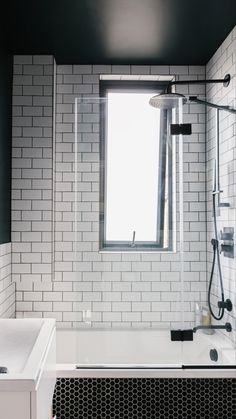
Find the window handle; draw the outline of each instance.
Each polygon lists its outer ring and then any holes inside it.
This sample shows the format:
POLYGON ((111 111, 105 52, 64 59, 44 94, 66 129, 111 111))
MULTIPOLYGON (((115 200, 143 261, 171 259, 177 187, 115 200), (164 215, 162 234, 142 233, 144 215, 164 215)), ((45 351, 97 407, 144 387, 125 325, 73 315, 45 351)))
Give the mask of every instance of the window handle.
POLYGON ((133 231, 133 237, 132 238, 131 247, 135 247, 135 239, 136 231, 133 231))

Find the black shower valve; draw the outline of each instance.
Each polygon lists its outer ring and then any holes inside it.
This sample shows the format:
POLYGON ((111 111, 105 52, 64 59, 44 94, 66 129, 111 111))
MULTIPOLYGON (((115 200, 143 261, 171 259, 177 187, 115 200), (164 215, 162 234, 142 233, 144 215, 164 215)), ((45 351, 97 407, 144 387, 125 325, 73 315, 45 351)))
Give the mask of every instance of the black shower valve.
POLYGON ((218 301, 218 308, 223 309, 225 309, 230 312, 231 310, 232 312, 233 307, 232 303, 230 299, 226 299, 225 301, 218 301))

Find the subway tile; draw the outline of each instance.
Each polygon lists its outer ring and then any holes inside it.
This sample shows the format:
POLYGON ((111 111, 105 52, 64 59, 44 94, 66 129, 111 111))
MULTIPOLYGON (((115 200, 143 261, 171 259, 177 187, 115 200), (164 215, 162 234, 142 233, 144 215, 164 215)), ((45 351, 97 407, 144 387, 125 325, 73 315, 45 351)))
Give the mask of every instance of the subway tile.
MULTIPOLYGON (((93 311, 100 311, 102 312, 107 311, 111 311, 111 306, 112 308, 111 302, 93 302, 93 311)), ((113 303, 116 304, 118 303, 113 303)))
POLYGON ((114 282, 113 281, 112 286, 113 291, 119 291, 124 292, 131 291, 131 283, 125 282, 114 282))
POLYGON ((93 271, 103 271, 101 272, 107 271, 111 271, 111 262, 93 262, 93 271))
POLYGON ((151 291, 151 283, 149 282, 145 282, 147 281, 143 282, 139 281, 140 282, 133 282, 132 285, 132 291, 141 291, 139 292, 151 291))
POLYGON ((73 74, 91 74, 92 72, 92 66, 90 65, 73 65, 73 74))
POLYGON ((31 292, 25 291, 24 294, 24 301, 42 301, 42 292, 31 292))
POLYGON ((156 312, 143 312, 142 315, 142 320, 145 321, 154 321, 156 322, 161 320, 161 318, 160 313, 156 312))
POLYGON ((81 75, 73 74, 74 75, 70 74, 64 74, 63 79, 64 83, 67 84, 81 84, 82 82, 82 77, 81 75))
POLYGON ((32 64, 33 60, 33 56, 31 55, 14 55, 14 65, 23 64, 32 64))
POLYGON ((113 272, 117 271, 120 272, 124 272, 131 271, 131 263, 129 262, 113 262, 112 265, 112 270, 113 272))
POLYGON ((142 301, 159 301, 161 300, 161 296, 160 292, 142 292, 142 301))
POLYGON ((103 315, 103 320, 104 322, 108 321, 115 322, 119 321, 120 323, 121 319, 121 313, 117 312, 104 312, 103 315))
POLYGON ((140 271, 144 272, 147 271, 151 271, 151 262, 132 262, 132 271, 140 271))
POLYGON ((103 295, 103 301, 109 302, 110 300, 110 302, 115 301, 121 301, 121 293, 119 292, 104 292, 103 295))
POLYGON ((126 311, 122 312, 122 320, 126 322, 126 321, 131 322, 140 322, 141 320, 141 313, 137 312, 124 312, 126 311))
POLYGON ((111 65, 93 65, 92 70, 94 75, 95 74, 104 74, 111 73, 111 65))
POLYGON ((21 85, 25 86, 28 85, 32 85, 32 75, 24 75, 20 74, 22 75, 14 75, 13 78, 13 85, 21 85))

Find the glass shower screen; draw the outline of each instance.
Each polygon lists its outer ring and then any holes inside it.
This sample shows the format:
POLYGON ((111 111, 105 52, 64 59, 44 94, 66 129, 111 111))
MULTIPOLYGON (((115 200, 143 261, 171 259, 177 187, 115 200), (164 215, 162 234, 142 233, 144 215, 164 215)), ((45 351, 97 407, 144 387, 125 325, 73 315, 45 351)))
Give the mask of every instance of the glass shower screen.
POLYGON ((86 365, 138 365, 156 367, 166 365, 180 368, 182 364, 182 342, 170 340, 170 329, 184 329, 184 319, 182 302, 184 281, 184 261, 183 232, 183 217, 180 213, 183 209, 183 183, 182 139, 170 135, 170 124, 181 121, 182 108, 177 111, 161 111, 150 106, 149 101, 155 92, 147 91, 139 93, 132 91, 119 92, 111 90, 103 97, 77 97, 75 105, 75 212, 76 216, 75 231, 75 262, 78 275, 77 288, 78 301, 75 306, 78 311, 78 320, 74 326, 83 329, 84 340, 78 344, 79 363, 86 365), (97 353, 94 358, 94 347, 89 344, 92 335, 97 343, 97 353))
MULTIPOLYGON (((161 368, 221 367, 235 365, 235 328, 234 311, 226 312, 222 320, 217 321, 209 315, 209 283, 213 256, 211 241, 213 237, 212 189, 217 145, 222 188, 221 201, 231 205, 217 208, 217 227, 219 234, 227 233, 229 228, 235 228, 234 191, 231 186, 229 173, 233 168, 233 154, 228 152, 231 132, 235 122, 235 115, 220 111, 218 127, 220 141, 216 143, 215 109, 206 109, 205 104, 181 103, 174 110, 156 109, 148 105, 154 91, 143 91, 138 93, 133 90, 119 91, 111 89, 107 91, 104 97, 77 97, 75 104, 75 219, 74 248, 76 277, 74 309, 77 314, 73 326, 80 329, 83 337, 77 342, 78 364, 83 367, 96 366, 161 368), (192 135, 171 135, 171 125, 192 122, 192 135), (228 323, 233 327, 231 331, 223 328, 228 323)), ((227 258, 221 253, 220 258, 224 281, 225 298, 230 298, 234 308, 236 303, 232 277, 235 267, 234 258, 227 258)), ((217 314, 219 271, 215 268, 213 284, 210 297, 213 309, 217 314)))

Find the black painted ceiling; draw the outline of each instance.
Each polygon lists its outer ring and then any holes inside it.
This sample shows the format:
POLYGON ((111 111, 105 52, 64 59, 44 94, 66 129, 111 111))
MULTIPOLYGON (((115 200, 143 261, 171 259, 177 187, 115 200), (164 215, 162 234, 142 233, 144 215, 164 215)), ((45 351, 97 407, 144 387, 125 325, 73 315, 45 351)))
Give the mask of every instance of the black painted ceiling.
POLYGON ((205 64, 228 34, 236 23, 236 0, 3 0, 5 7, 5 12, 1 11, 2 24, 5 47, 14 54, 54 54, 58 63, 70 63, 157 64, 205 64))

